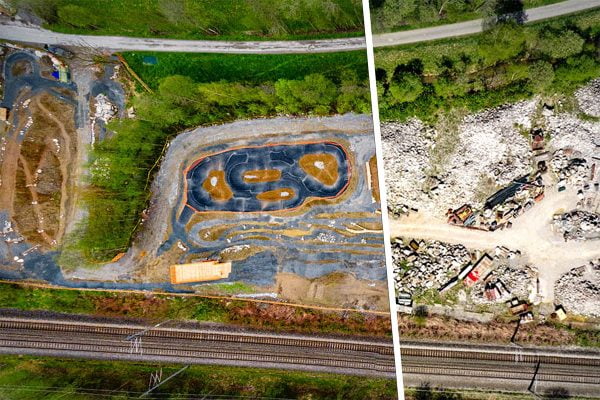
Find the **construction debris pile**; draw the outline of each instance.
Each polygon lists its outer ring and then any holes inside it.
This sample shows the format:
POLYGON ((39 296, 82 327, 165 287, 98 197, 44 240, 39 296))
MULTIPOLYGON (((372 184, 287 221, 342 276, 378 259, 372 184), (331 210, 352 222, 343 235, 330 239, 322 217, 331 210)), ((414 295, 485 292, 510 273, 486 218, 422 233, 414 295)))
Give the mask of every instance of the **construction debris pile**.
POLYGON ((538 295, 537 281, 538 273, 537 268, 521 263, 521 253, 501 246, 497 247, 492 255, 479 251, 470 251, 461 245, 454 245, 437 241, 412 240, 407 242, 397 238, 392 244, 397 303, 406 312, 412 305, 413 297, 431 289, 436 289, 442 295, 458 285, 464 288, 471 288, 469 296, 459 295, 460 301, 475 304, 492 304, 506 302, 518 299, 518 304, 536 302, 538 295))
POLYGON ((574 210, 570 212, 562 214, 558 214, 553 217, 552 225, 555 230, 562 234, 565 240, 581 240, 600 239, 600 214, 579 210, 574 210))
POLYGON ((498 186, 509 185, 513 180, 531 172, 531 149, 527 139, 521 133, 521 129, 530 129, 532 116, 535 110, 535 100, 500 107, 477 114, 467 116, 457 128, 450 127, 444 132, 426 126, 418 120, 411 120, 405 123, 387 123, 382 126, 382 140, 389 204, 392 213, 400 213, 402 207, 413 208, 441 217, 450 208, 455 208, 467 202, 476 207, 481 207, 486 196, 498 186))
POLYGON ((452 276, 457 274, 463 266, 471 261, 471 254, 464 246, 444 243, 436 241, 418 241, 413 240, 407 245, 400 239, 396 239, 392 245, 393 252, 392 256, 393 260, 396 292, 411 295, 431 288, 438 289, 452 276))
POLYGON ((482 282, 474 287, 470 294, 471 301, 476 304, 488 304, 508 301, 513 298, 518 298, 534 300, 537 293, 536 287, 537 271, 534 267, 517 263, 508 262, 505 258, 502 263, 486 276, 482 282))
POLYGON ((94 99, 95 100, 94 105, 95 109, 94 118, 102 121, 105 123, 115 117, 118 111, 117 107, 111 103, 106 95, 100 92, 94 99))
POLYGON ((590 82, 589 84, 575 92, 575 96, 578 102, 580 109, 585 113, 591 116, 600 117, 600 103, 598 100, 600 97, 600 79, 597 79, 590 82))
POLYGON ((600 258, 585 265, 575 268, 563 275, 555 284, 555 291, 556 301, 562 304, 566 311, 582 315, 593 317, 600 317, 600 258))
POLYGON ((411 207, 422 204, 427 201, 427 194, 421 189, 427 177, 425 171, 429 168, 430 152, 433 143, 434 130, 425 127, 419 120, 413 119, 405 123, 389 123, 382 126, 383 151, 384 163, 386 170, 386 181, 389 201, 388 206, 393 213, 399 214, 411 207), (411 190, 406 190, 409 186, 411 190))
POLYGON ((558 185, 559 190, 565 190, 560 188, 566 188, 566 184, 570 184, 578 187, 583 186, 585 182, 589 179, 590 174, 590 170, 588 165, 586 159, 578 157, 571 149, 559 149, 554 153, 550 163, 551 170, 555 173, 559 180, 558 185))
POLYGON ((492 231, 512 227, 511 219, 515 218, 531 208, 537 202, 543 200, 545 187, 540 173, 535 176, 531 181, 527 175, 515 180, 509 185, 501 189, 488 198, 481 209, 474 209, 471 205, 466 204, 455 210, 449 209, 446 215, 450 224, 492 231))

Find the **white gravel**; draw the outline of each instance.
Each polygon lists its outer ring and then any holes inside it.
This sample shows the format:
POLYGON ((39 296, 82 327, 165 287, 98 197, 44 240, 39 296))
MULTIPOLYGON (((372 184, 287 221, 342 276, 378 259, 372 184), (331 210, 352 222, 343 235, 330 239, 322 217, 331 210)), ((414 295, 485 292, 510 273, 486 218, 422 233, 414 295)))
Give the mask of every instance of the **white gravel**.
POLYGON ((591 116, 600 117, 600 101, 597 100, 600 99, 600 79, 596 79, 591 82, 586 86, 576 91, 575 95, 579 105, 580 109, 585 113, 591 116))

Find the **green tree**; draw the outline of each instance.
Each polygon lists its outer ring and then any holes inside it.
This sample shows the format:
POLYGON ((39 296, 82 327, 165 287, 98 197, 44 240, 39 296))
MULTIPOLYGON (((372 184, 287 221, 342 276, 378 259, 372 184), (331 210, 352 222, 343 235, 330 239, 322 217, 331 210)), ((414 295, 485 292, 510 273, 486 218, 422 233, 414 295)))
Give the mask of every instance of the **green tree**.
POLYGON ((392 101, 392 104, 397 104, 414 101, 423 92, 424 88, 420 77, 412 73, 404 73, 396 77, 390 82, 388 91, 392 101))
POLYGON ((351 70, 346 70, 342 73, 340 91, 337 101, 337 109, 338 113, 345 113, 353 111, 363 113, 369 113, 371 110, 368 82, 360 82, 355 71, 351 70))
POLYGON ((571 30, 562 30, 559 32, 554 32, 548 31, 540 35, 539 39, 536 44, 536 50, 549 57, 555 59, 563 59, 580 53, 583 49, 584 39, 575 32, 571 30))
POLYGON ((277 107, 277 111, 294 114, 309 113, 313 113, 319 115, 324 115, 330 112, 337 96, 337 88, 332 82, 321 74, 312 74, 307 76, 302 80, 280 80, 275 83, 275 92, 280 102, 277 107))
POLYGON ((498 26, 482 34, 479 40, 479 46, 478 50, 485 66, 493 65, 501 61, 508 60, 515 57, 523 51, 525 40, 525 35, 522 27, 515 24, 506 23, 498 26))
POLYGON ((57 13, 60 21, 65 24, 80 28, 94 28, 97 23, 96 19, 96 15, 87 9, 83 7, 72 4, 68 4, 60 7, 57 13))
POLYGON ((529 72, 529 80, 532 87, 535 93, 543 93, 549 88, 553 81, 555 76, 553 66, 549 62, 543 61, 538 61, 528 66, 529 72))

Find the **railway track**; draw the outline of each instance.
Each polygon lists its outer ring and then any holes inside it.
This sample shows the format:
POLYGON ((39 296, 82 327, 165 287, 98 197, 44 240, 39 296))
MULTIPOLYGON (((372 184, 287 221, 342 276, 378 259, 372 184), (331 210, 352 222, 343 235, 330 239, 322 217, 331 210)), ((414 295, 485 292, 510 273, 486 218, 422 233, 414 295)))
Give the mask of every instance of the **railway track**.
POLYGON ((45 321, 30 319, 0 317, 0 352, 8 353, 82 357, 101 359, 154 361, 193 364, 200 363, 284 368, 326 372, 335 371, 348 374, 395 377, 395 370, 392 344, 388 342, 372 342, 364 340, 350 340, 292 335, 281 335, 246 332, 229 332, 158 327, 148 330, 145 326, 72 322, 68 321, 45 321))
MULTIPOLYGON (((357 338, 325 337, 264 332, 245 332, 232 330, 175 328, 163 326, 149 328, 142 325, 100 322, 85 322, 65 320, 46 320, 0 315, 0 353, 41 355, 98 359, 124 360, 190 364, 212 364, 278 368, 384 377, 395 377, 392 341, 357 338)), ((551 387, 565 387, 573 394, 587 395, 600 393, 600 352, 595 351, 543 348, 525 348, 504 346, 431 343, 404 341, 402 345, 402 363, 405 382, 411 385, 427 382, 448 387, 488 388, 526 391, 533 380, 540 389, 551 387)))

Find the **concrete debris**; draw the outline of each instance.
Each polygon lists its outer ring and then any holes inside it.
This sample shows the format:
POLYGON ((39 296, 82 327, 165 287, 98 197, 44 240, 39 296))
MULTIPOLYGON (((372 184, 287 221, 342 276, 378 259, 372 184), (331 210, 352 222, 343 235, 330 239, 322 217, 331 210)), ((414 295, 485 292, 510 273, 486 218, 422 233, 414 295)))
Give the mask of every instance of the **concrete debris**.
POLYGON ((386 170, 386 179, 389 203, 389 208, 393 211, 399 212, 403 208, 415 207, 426 202, 427 194, 421 189, 426 178, 425 172, 429 168, 430 158, 430 150, 434 143, 433 139, 435 132, 416 119, 413 119, 405 123, 387 123, 382 125, 382 142, 384 163, 386 170))
POLYGON ((549 147, 556 149, 575 149, 577 154, 573 155, 579 158, 589 159, 594 156, 598 156, 598 144, 600 144, 600 123, 592 121, 588 121, 580 119, 575 114, 560 113, 545 119, 546 128, 550 135, 549 147))
POLYGON ((600 239, 600 214, 579 210, 574 210, 567 213, 555 215, 552 222, 552 225, 555 230, 562 234, 566 241, 569 240, 583 240, 600 239))
POLYGON ((590 170, 586 159, 578 157, 574 152, 567 149, 559 149, 554 153, 550 163, 551 170, 555 173, 559 181, 559 185, 567 183, 578 187, 583 185, 590 177, 590 170))
POLYGON ((396 239, 392 245, 392 256, 394 268, 395 286, 397 293, 411 294, 430 289, 438 289, 448 281, 450 277, 457 275, 463 266, 471 261, 471 254, 464 246, 444 243, 436 241, 412 241, 407 246, 401 239, 396 239))
POLYGON ((563 275, 555 284, 555 291, 556 301, 561 304, 567 312, 592 317, 600 317, 600 258, 585 265, 575 268, 563 275))
POLYGON ((412 207, 441 217, 450 208, 454 209, 467 202, 476 207, 481 207, 486 196, 498 186, 503 186, 522 176, 531 172, 531 147, 528 141, 521 133, 521 129, 530 129, 536 103, 532 100, 501 107, 465 117, 456 133, 448 132, 439 132, 414 119, 404 123, 388 123, 382 125, 382 140, 389 206, 393 213, 400 213, 402 207, 412 207), (493 182, 492 188, 485 188, 487 182, 493 182))
POLYGON ((106 123, 110 120, 115 117, 118 111, 117 107, 111 103, 106 95, 101 93, 95 97, 95 111, 94 118, 101 120, 106 123))
POLYGON ((590 82, 589 84, 575 92, 575 96, 578 102, 579 107, 582 111, 588 115, 596 117, 600 117, 600 102, 597 100, 600 99, 600 79, 597 79, 590 82))
POLYGON ((533 299, 537 293, 537 287, 536 283, 537 275, 537 270, 531 266, 514 263, 502 263, 493 270, 484 280, 481 285, 476 285, 470 294, 471 301, 476 304, 488 304, 500 302, 505 302, 515 297, 533 299))

